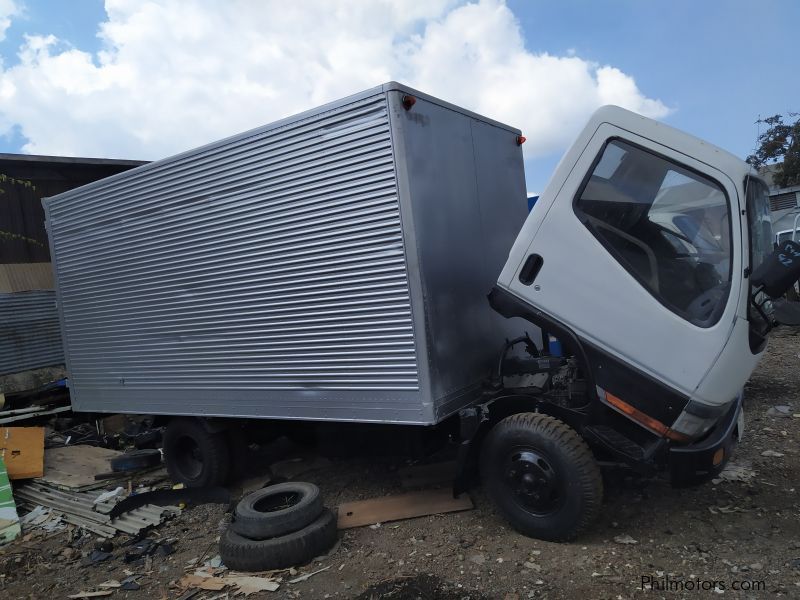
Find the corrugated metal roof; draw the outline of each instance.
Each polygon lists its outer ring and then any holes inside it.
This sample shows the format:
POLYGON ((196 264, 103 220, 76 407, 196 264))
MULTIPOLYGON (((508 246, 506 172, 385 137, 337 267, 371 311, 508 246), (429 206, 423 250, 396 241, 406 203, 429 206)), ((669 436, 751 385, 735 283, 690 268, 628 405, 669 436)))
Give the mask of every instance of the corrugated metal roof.
POLYGON ((145 529, 158 525, 166 519, 180 514, 180 508, 169 506, 163 507, 148 504, 131 510, 113 519, 109 515, 115 504, 116 500, 96 501, 101 494, 94 492, 64 492, 42 484, 32 482, 15 489, 14 494, 22 504, 32 510, 37 506, 48 507, 65 521, 79 526, 106 538, 114 537, 118 532, 134 535, 145 529))
POLYGON ((0 294, 0 375, 4 375, 47 366, 62 364, 64 360, 58 317, 55 292, 51 290, 0 294))
POLYGON ((4 166, 8 163, 24 163, 47 164, 63 165, 114 166, 136 167, 147 163, 148 161, 120 159, 97 158, 87 157, 76 157, 41 155, 34 155, 10 153, 0 153, 0 162, 4 166))
POLYGON ((770 207, 773 212, 782 210, 786 210, 796 208, 798 204, 798 193, 794 191, 771 195, 769 199, 770 203, 770 207))

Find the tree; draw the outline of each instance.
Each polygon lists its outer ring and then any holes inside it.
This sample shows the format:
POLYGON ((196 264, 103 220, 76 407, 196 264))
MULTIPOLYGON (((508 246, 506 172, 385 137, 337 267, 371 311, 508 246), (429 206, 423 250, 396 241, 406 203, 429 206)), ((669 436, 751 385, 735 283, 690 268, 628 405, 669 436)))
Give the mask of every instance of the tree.
POLYGON ((773 179, 776 185, 780 188, 800 185, 800 113, 789 113, 789 117, 795 119, 793 123, 785 123, 783 116, 779 114, 766 118, 757 121, 767 126, 766 130, 758 136, 758 147, 755 153, 751 155, 745 160, 758 169, 770 164, 777 164, 773 179))

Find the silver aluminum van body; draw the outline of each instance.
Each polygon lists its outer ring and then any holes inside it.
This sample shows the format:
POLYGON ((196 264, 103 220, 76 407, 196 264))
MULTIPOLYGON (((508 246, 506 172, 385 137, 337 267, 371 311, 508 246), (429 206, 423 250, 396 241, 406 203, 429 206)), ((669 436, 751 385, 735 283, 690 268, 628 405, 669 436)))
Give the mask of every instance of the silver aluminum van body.
POLYGON ((435 424, 472 401, 506 340, 531 326, 498 316, 485 300, 526 217, 526 194, 519 131, 395 83, 388 84, 189 152, 149 164, 44 200, 73 406, 77 411, 422 424, 435 424), (412 95, 417 102, 407 111, 402 97, 412 95))

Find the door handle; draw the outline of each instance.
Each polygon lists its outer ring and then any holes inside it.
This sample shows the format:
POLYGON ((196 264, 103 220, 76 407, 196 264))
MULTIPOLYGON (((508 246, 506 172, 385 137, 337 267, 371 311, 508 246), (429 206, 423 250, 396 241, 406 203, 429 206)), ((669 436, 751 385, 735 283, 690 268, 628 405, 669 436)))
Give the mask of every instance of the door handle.
POLYGON ((530 285, 536 278, 543 264, 543 258, 537 254, 530 254, 526 259, 519 274, 519 281, 525 285, 530 285))

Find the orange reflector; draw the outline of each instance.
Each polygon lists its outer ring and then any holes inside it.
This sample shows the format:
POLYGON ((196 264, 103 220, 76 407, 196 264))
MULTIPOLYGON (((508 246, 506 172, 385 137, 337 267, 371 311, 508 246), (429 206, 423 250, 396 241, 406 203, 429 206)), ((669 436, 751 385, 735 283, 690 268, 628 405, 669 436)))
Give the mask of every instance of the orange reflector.
POLYGON ((638 423, 660 436, 668 438, 677 441, 688 441, 688 437, 680 433, 671 430, 661 422, 653 418, 627 403, 618 397, 605 390, 605 400, 612 406, 638 423))
POLYGON ((717 466, 721 464, 724 458, 724 448, 720 448, 714 453, 713 458, 713 466, 717 466))
POLYGON ((416 97, 409 95, 403 95, 401 102, 405 110, 409 110, 416 102, 416 97))
POLYGON ((524 144, 527 138, 521 135, 518 135, 516 139, 516 144, 522 146, 520 145, 524 144))

